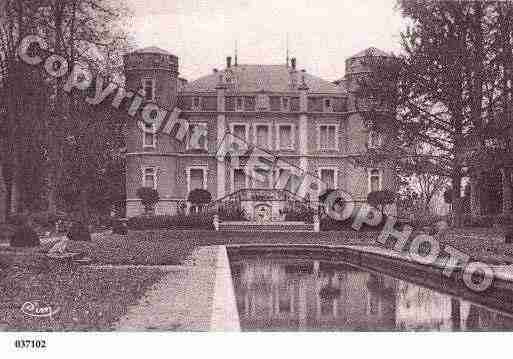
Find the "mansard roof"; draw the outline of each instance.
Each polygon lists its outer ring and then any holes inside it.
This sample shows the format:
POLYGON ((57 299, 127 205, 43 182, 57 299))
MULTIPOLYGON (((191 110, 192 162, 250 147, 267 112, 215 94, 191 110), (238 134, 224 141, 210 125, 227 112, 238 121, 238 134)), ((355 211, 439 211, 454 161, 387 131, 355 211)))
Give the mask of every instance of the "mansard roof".
MULTIPOLYGON (((285 65, 240 64, 223 70, 218 71, 190 82, 183 89, 184 92, 209 92, 214 91, 219 84, 219 77, 225 78, 227 71, 233 79, 232 83, 229 87, 229 91, 238 92, 257 92, 261 91, 272 92, 291 92, 290 88, 292 72, 292 68, 285 65)), ((340 94, 340 90, 337 86, 330 82, 302 71, 296 71, 297 81, 297 86, 301 85, 303 76, 306 84, 310 93, 327 93, 340 94)))

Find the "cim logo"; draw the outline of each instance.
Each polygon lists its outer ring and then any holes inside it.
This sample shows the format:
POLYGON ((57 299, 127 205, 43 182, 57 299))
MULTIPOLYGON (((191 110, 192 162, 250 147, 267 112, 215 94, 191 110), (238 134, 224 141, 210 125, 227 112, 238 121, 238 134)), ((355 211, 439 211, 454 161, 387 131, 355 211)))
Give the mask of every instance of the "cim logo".
POLYGON ((25 314, 29 316, 36 317, 50 317, 56 314, 61 310, 57 307, 55 308, 51 306, 43 304, 38 301, 32 301, 30 302, 25 302, 22 306, 21 311, 25 314))

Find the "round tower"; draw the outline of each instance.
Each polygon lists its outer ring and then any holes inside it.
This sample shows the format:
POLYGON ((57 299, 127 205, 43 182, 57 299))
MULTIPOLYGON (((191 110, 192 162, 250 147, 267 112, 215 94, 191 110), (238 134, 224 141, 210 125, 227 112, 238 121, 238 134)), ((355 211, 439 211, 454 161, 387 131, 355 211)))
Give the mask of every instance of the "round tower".
POLYGON ((171 109, 176 105, 177 101, 178 79, 178 57, 164 50, 154 47, 148 47, 128 54, 124 56, 124 69, 126 81, 125 84, 127 90, 138 90, 142 89, 145 102, 153 102, 163 107, 171 109))
POLYGON ((357 107, 356 103, 355 93, 358 89, 360 83, 373 72, 372 65, 373 61, 383 61, 391 58, 391 56, 385 52, 374 47, 370 47, 346 59, 345 64, 345 83, 347 91, 350 97, 349 106, 349 111, 354 111, 360 109, 365 105, 361 98, 357 107))

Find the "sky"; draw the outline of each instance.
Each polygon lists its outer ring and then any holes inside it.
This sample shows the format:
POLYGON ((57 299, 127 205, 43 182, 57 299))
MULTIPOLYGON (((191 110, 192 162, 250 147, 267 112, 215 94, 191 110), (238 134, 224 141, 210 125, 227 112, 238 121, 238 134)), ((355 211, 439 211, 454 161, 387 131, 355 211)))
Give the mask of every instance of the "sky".
POLYGON ((226 63, 226 57, 234 55, 235 42, 238 41, 238 54, 239 64, 285 64, 287 32, 289 39, 290 56, 297 58, 297 67, 331 82, 344 76, 344 62, 346 58, 371 46, 396 53, 400 50, 399 34, 404 24, 400 15, 394 8, 395 0, 215 0, 126 0, 134 16, 130 22, 130 30, 138 47, 157 46, 179 56, 181 76, 190 81, 213 72, 214 68, 223 69, 226 63))

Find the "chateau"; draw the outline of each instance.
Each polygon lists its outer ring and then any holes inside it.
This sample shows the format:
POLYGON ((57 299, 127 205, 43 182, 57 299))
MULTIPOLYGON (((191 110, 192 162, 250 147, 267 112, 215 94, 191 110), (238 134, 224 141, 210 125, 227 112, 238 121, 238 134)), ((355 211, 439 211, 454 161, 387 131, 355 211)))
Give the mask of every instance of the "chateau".
MULTIPOLYGON (((177 107, 183 112, 179 115, 189 123, 189 133, 182 142, 171 136, 157 132, 143 132, 133 123, 127 130, 126 142, 127 148, 127 217, 142 214, 143 208, 136 194, 139 187, 153 187, 159 192, 160 200, 156 208, 156 214, 172 214, 185 207, 189 192, 198 188, 209 190, 214 201, 235 196, 243 201, 248 217, 274 221, 280 220, 280 210, 286 202, 295 198, 289 192, 273 188, 284 167, 294 173, 308 173, 321 179, 327 188, 342 189, 350 194, 355 201, 365 201, 369 192, 384 189, 397 190, 397 178, 392 170, 382 166, 362 168, 352 160, 370 148, 379 146, 388 139, 365 128, 354 91, 358 78, 369 72, 362 62, 364 56, 388 57, 387 53, 372 47, 346 59, 346 74, 342 79, 334 82, 326 81, 301 69, 300 62, 293 58, 280 65, 239 64, 237 58, 227 57, 225 69, 214 69, 212 73, 190 82, 179 77, 179 58, 155 46, 124 55, 126 86, 131 89, 141 89, 145 99, 170 109, 177 107), (263 181, 248 177, 243 170, 244 160, 238 168, 217 159, 216 154, 219 145, 228 132, 250 145, 267 151, 280 160, 280 167, 261 171, 263 181), (193 147, 187 137, 196 126, 200 126, 202 135, 193 147)), ((286 188, 292 190, 294 184, 291 180, 286 188)))

